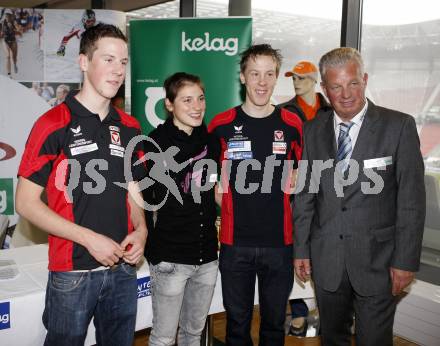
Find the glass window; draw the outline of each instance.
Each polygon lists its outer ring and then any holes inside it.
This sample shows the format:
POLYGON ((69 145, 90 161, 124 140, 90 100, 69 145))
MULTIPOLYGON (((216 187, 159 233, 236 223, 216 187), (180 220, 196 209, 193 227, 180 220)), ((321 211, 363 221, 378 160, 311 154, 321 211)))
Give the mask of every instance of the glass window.
POLYGON ((440 285, 440 194, 439 190, 440 174, 440 15, 438 11, 438 0, 421 0, 416 7, 413 2, 404 2, 397 0, 370 0, 364 2, 361 50, 369 76, 367 96, 375 103, 410 114, 415 117, 419 132, 426 171, 425 180, 427 196, 427 209, 423 245, 421 270, 418 277, 423 280, 440 285))
MULTIPOLYGON (((312 0, 300 2, 296 2, 289 0, 252 0, 253 32, 254 42, 259 43, 269 43, 275 48, 280 49, 284 58, 279 79, 274 94, 274 102, 278 103, 286 101, 294 96, 294 91, 291 77, 285 77, 283 73, 292 69, 295 64, 304 59, 312 62, 317 66, 321 56, 328 51, 340 45, 342 0, 312 0)), ((317 92, 321 88, 318 83, 317 92)))
MULTIPOLYGON (((342 8, 342 0, 311 0, 304 2, 299 6, 290 0, 273 0, 269 2, 264 0, 252 0, 253 34, 253 42, 258 43, 269 43, 275 48, 280 49, 284 58, 279 80, 274 93, 274 102, 279 103, 287 100, 294 96, 294 92, 291 78, 284 77, 284 73, 292 68, 299 60, 309 60, 317 65, 320 57, 327 51, 339 46, 342 8)), ((152 6, 128 13, 130 18, 171 18, 179 16, 179 0, 152 6)), ((229 0, 197 0, 196 16, 201 18, 214 17, 227 17, 229 0)))
MULTIPOLYGON (((290 0, 251 0, 253 24, 253 43, 269 43, 275 48, 280 49, 284 58, 282 68, 273 99, 274 103, 284 102, 294 96, 294 92, 291 78, 284 77, 285 72, 292 69, 295 64, 301 60, 309 60, 317 65, 320 57, 326 52, 338 46, 340 42, 340 35, 342 4, 342 0, 311 0, 304 2, 299 6, 290 0)), ((227 17, 229 0, 197 0, 197 17, 227 17)))
POLYGON ((144 19, 149 18, 175 18, 179 17, 179 5, 181 1, 177 0, 167 2, 142 8, 134 11, 128 12, 129 19, 140 18, 144 19))
POLYGON ((196 16, 202 18, 217 18, 228 17, 228 10, 229 0, 197 0, 196 4, 197 6, 196 12, 196 16))

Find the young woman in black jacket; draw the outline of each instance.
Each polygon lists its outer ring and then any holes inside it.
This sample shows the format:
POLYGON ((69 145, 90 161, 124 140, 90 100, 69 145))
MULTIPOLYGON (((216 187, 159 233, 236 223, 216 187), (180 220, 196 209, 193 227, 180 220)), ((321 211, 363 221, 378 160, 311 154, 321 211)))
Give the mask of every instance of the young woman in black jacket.
MULTIPOLYGON (((216 181, 216 174, 200 161, 210 159, 214 160, 218 150, 211 138, 203 121, 206 105, 203 85, 199 77, 182 72, 171 75, 164 83, 166 94, 165 105, 169 115, 167 120, 150 133, 146 148, 149 176, 156 180, 154 184, 144 192, 144 198, 149 204, 158 206, 155 225, 150 224, 146 252, 146 256, 149 262, 152 281, 153 326, 149 341, 149 345, 174 345, 177 329, 178 345, 200 345, 200 336, 204 327, 216 283, 218 263, 217 258, 217 234, 215 226, 216 212, 214 194, 214 189, 199 188, 216 181)), ((147 212, 147 218, 152 221, 152 213, 147 212)))

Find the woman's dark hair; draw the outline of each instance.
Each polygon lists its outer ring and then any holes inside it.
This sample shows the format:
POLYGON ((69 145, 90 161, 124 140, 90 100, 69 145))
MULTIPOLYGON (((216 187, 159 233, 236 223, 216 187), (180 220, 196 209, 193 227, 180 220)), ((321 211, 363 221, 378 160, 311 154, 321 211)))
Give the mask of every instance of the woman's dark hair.
MULTIPOLYGON (((191 74, 184 72, 177 72, 167 78, 164 82, 163 86, 165 90, 166 97, 172 104, 177 96, 179 90, 183 87, 187 85, 196 84, 201 88, 204 93, 205 91, 204 86, 199 76, 191 74)), ((168 110, 167 111, 169 116, 172 116, 168 110)))

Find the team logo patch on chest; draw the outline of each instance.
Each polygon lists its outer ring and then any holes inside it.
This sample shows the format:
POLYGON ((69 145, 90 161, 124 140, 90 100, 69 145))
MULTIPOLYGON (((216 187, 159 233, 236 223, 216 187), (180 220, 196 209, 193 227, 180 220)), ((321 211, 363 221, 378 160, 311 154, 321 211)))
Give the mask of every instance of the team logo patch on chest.
POLYGON ((120 133, 116 131, 110 130, 111 142, 112 144, 117 145, 121 145, 120 133))
POLYGON ((284 141, 284 134, 282 130, 275 130, 274 133, 274 141, 276 142, 280 141, 284 141))
POLYGON ((109 126, 111 142, 109 145, 110 151, 110 155, 114 156, 123 157, 124 157, 124 153, 125 149, 121 144, 120 131, 119 127, 115 126, 109 126))

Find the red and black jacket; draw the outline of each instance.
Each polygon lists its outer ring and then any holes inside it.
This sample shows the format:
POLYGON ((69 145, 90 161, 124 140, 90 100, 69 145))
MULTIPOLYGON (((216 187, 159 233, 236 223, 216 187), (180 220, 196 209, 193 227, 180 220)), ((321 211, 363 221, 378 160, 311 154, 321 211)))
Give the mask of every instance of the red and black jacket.
POLYGON ((260 247, 279 247, 292 244, 292 213, 288 188, 292 169, 296 169, 302 153, 302 123, 298 116, 276 106, 273 113, 264 118, 255 118, 248 115, 239 106, 217 115, 210 123, 208 129, 220 141, 221 149, 219 163, 222 167, 222 185, 227 187, 223 192, 221 213, 222 219, 220 239, 221 243, 230 245, 260 247), (243 176, 243 168, 248 164, 244 161, 254 159, 253 165, 248 167, 243 176), (274 165, 270 164, 274 160, 280 161, 274 165), (288 159, 291 165, 289 169, 288 159), (286 169, 287 174, 282 172, 286 169))
MULTIPOLYGON (((124 156, 127 145, 132 138, 141 133, 138 121, 131 116, 111 106, 107 116, 102 122, 97 114, 92 113, 79 103, 71 92, 62 104, 53 108, 41 116, 35 123, 27 141, 19 169, 18 174, 45 188, 49 207, 58 214, 68 220, 104 235, 119 243, 133 230, 130 215, 127 190, 118 183, 126 183, 127 179, 140 180, 145 174, 142 165, 131 168, 131 178, 124 175, 124 156)), ((87 270, 101 266, 84 247, 69 240, 49 235, 49 270, 54 271, 87 270)), ((144 154, 138 145, 130 158, 132 164, 144 154)))

